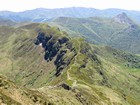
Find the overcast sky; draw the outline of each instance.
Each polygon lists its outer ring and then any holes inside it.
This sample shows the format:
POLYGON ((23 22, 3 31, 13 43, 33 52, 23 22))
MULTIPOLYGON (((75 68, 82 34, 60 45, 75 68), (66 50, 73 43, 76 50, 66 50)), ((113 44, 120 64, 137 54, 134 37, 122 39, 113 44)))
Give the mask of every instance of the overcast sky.
POLYGON ((19 11, 29 10, 37 8, 56 8, 73 7, 90 7, 100 9, 113 8, 117 8, 131 10, 139 10, 140 12, 140 0, 0 0, 0 11, 2 10, 19 11))

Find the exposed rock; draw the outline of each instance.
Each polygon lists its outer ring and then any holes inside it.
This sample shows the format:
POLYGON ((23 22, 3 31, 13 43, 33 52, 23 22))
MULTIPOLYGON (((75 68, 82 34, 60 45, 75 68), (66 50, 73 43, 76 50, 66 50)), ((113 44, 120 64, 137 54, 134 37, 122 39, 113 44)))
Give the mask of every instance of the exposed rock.
POLYGON ((124 13, 117 15, 118 16, 114 17, 114 21, 119 23, 131 25, 133 24, 133 21, 128 17, 126 13, 122 12, 124 13))
POLYGON ((67 57, 68 58, 64 60, 65 57, 64 56, 66 55, 67 51, 68 50, 72 51, 73 47, 72 49, 72 44, 67 37, 63 36, 63 37, 60 36, 58 37, 51 35, 46 34, 42 32, 39 32, 37 37, 35 41, 33 42, 37 45, 39 45, 41 43, 43 48, 44 48, 45 53, 44 58, 47 62, 54 60, 52 59, 55 58, 54 64, 56 65, 56 71, 55 75, 58 76, 60 75, 62 70, 67 66, 68 66, 73 57, 76 54, 73 54, 73 56, 67 57), (61 47, 63 46, 64 48, 61 47), (63 45, 64 43, 64 47, 63 45))

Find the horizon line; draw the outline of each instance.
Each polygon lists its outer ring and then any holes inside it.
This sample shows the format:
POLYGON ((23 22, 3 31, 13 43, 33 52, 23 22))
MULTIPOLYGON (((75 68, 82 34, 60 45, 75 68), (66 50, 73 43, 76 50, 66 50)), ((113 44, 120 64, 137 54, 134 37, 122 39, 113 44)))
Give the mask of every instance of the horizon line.
POLYGON ((132 11, 140 12, 140 10, 132 10, 119 8, 106 8, 102 9, 91 7, 80 7, 76 6, 78 7, 74 6, 70 6, 72 7, 62 7, 58 8, 60 7, 56 8, 47 8, 41 7, 30 9, 18 11, 6 10, 0 10, 0 12, 15 12, 15 13, 29 11, 39 9, 46 9, 50 10, 61 9, 76 8, 82 8, 91 9, 100 10, 104 10, 115 9, 119 10, 132 11))

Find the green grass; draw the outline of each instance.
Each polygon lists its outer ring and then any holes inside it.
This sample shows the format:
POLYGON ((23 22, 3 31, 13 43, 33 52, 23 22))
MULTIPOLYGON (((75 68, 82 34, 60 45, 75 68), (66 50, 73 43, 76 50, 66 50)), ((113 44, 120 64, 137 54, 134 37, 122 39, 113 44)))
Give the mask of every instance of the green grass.
POLYGON ((140 31, 140 27, 136 24, 133 22, 132 22, 133 24, 132 25, 124 24, 119 23, 112 19, 95 17, 87 18, 75 18, 66 17, 62 18, 57 18, 48 23, 53 26, 57 26, 62 30, 66 31, 73 37, 77 37, 79 36, 84 38, 89 42, 97 44, 106 45, 125 51, 130 52, 135 54, 139 54, 140 52, 139 41, 140 31), (134 27, 134 28, 132 27, 133 25, 134 27))
MULTIPOLYGON (((16 28, 0 27, 0 31, 5 33, 0 34, 0 42, 6 42, 1 44, 0 45, 0 63, 1 67, 0 70, 0 74, 5 76, 16 83, 22 87, 30 88, 32 90, 27 90, 32 94, 24 98, 32 103, 30 99, 32 97, 34 102, 36 101, 34 95, 40 97, 38 100, 43 99, 42 101, 48 99, 47 103, 50 102, 60 105, 64 105, 68 103, 77 105, 84 104, 95 104, 99 105, 104 104, 110 105, 114 104, 119 105, 138 105, 140 102, 140 97, 139 93, 140 89, 139 82, 140 70, 139 72, 140 61, 140 57, 136 55, 113 49, 109 47, 95 45, 88 43, 81 38, 70 38, 66 32, 61 32, 58 28, 54 27, 52 28, 45 24, 34 23, 16 28), (52 60, 48 61, 44 60, 45 51, 42 47, 34 44, 34 40, 35 40, 39 32, 45 33, 45 37, 46 36, 52 35, 52 37, 46 44, 49 42, 54 42, 56 45, 50 48, 53 49, 58 45, 58 40, 68 38, 68 42, 66 42, 60 46, 59 50, 52 60), (66 90, 61 87, 56 87, 59 85, 63 83, 68 84, 73 90, 66 90), (56 77, 56 73, 62 66, 62 71, 60 71, 60 75, 56 77), (57 63, 53 63, 56 61, 57 57, 59 57, 57 63), (40 93, 35 94, 37 89, 40 93), (60 53, 65 52, 63 56, 60 53), (130 66, 126 66, 127 64, 131 64, 130 66)), ((6 94, 10 97, 12 97, 11 94, 6 94)), ((47 50, 50 54, 52 50, 47 50)), ((96 20, 96 21, 100 22, 100 20, 96 20)))

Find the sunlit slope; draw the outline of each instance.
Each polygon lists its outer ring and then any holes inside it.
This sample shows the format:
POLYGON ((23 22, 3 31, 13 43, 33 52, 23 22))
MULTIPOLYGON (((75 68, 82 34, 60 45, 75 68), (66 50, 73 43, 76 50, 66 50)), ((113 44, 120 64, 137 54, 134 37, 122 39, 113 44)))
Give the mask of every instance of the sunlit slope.
POLYGON ((52 89, 49 87, 45 87, 45 92, 42 91, 42 89, 37 90, 33 89, 29 89, 19 86, 18 86, 11 81, 2 76, 0 76, 0 104, 3 105, 34 105, 60 105, 64 104, 64 105, 68 103, 69 104, 81 105, 81 103, 77 98, 76 94, 78 94, 79 93, 69 92, 69 95, 67 91, 67 90, 64 89, 60 87, 56 87, 52 89))
MULTIPOLYGON (((0 44, 1 50, 1 65, 3 66, 1 69, 1 73, 4 74, 9 75, 9 77, 15 80, 16 80, 17 83, 21 83, 26 86, 27 85, 39 87, 47 82, 51 80, 51 78, 56 77, 53 75, 57 75, 55 71, 57 69, 54 63, 55 59, 57 58, 56 54, 59 55, 57 52, 49 58, 47 58, 43 55, 47 54, 42 47, 35 44, 36 37, 38 36, 39 32, 48 32, 44 34, 48 34, 51 39, 52 40, 46 45, 51 47, 48 49, 52 49, 53 46, 50 46, 52 43, 56 45, 60 51, 59 53, 65 52, 65 49, 68 50, 66 49, 70 50, 71 48, 68 49, 67 46, 69 46, 71 47, 69 42, 66 47, 64 44, 66 44, 62 42, 60 46, 57 45, 58 38, 63 41, 63 37, 65 41, 65 33, 61 32, 57 29, 53 28, 51 28, 47 25, 37 24, 31 24, 26 26, 21 27, 14 29, 16 28, 5 27, 1 27, 1 32, 3 32, 3 34, 1 34, 1 46, 0 44), (48 59, 48 60, 52 59, 51 60, 50 62, 45 61, 48 59), (50 77, 47 75, 50 74, 50 77)), ((71 56, 75 55, 73 54, 75 53, 71 53, 71 56)), ((52 53, 52 51, 49 52, 52 53)), ((67 37, 66 40, 68 39, 67 37)))
POLYGON ((98 17, 84 18, 77 18, 63 17, 57 18, 48 23, 51 25, 57 25, 61 30, 65 30, 66 31, 72 36, 81 36, 90 42, 97 44, 107 45, 114 48, 125 51, 130 52, 136 54, 140 53, 140 49, 139 45, 140 45, 139 41, 140 35, 140 29, 139 25, 135 24, 125 13, 122 13, 115 17, 111 19, 112 18, 102 18, 98 17))
POLYGON ((139 84, 140 82, 140 57, 104 46, 97 46, 87 43, 83 39, 79 38, 70 38, 66 32, 62 32, 56 27, 51 27, 45 24, 40 24, 35 23, 27 25, 16 28, 10 27, 0 27, 0 71, 1 75, 7 76, 10 80, 14 81, 18 85, 24 87, 33 88, 49 100, 47 101, 49 102, 62 105, 63 104, 76 104, 74 105, 83 104, 91 104, 104 105, 102 104, 111 105, 113 104, 118 105, 138 105, 140 102, 140 94, 139 96, 140 88, 139 84))

